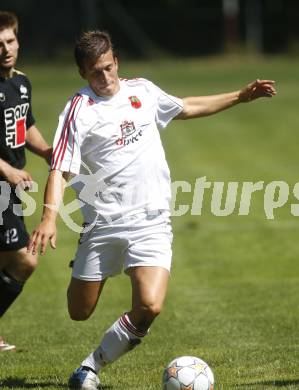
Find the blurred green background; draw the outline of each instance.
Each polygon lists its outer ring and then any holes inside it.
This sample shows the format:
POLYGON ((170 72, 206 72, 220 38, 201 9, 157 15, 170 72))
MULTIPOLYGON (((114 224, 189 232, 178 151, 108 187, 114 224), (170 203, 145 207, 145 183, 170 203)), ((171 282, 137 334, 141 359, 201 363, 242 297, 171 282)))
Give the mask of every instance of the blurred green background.
POLYGON ((226 51, 237 50, 273 54, 289 52, 298 53, 299 30, 298 25, 299 5, 297 0, 158 0, 154 1, 144 0, 139 2, 128 0, 55 0, 44 2, 33 0, 1 0, 0 8, 17 12, 20 19, 20 37, 23 47, 23 54, 36 60, 64 58, 69 56, 69 48, 73 46, 74 39, 84 29, 98 28, 110 31, 119 55, 126 58, 151 58, 158 55, 191 56, 218 54, 226 51))

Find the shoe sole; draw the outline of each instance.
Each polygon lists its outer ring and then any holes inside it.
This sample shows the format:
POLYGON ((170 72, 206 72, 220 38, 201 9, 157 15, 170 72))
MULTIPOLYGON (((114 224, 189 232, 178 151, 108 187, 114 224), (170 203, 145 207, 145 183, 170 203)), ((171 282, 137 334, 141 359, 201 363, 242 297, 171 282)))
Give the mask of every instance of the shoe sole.
POLYGON ((16 349, 16 347, 12 345, 9 345, 5 346, 0 346, 0 352, 11 351, 15 351, 16 349))

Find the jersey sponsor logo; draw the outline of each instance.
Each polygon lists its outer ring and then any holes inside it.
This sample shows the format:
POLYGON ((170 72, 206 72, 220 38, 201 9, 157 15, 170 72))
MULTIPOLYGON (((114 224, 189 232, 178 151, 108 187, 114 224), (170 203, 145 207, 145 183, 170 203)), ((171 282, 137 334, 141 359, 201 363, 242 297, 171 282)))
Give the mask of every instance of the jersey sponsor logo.
POLYGON ((137 131, 137 130, 133 121, 126 121, 128 120, 124 121, 120 124, 121 133, 121 137, 117 139, 116 144, 119 146, 125 146, 135 142, 139 140, 139 139, 142 135, 142 130, 137 131))
POLYGON ((21 100, 22 99, 28 99, 28 90, 26 86, 22 85, 20 85, 21 100))
POLYGON ((141 106, 142 105, 141 102, 137 96, 130 96, 128 99, 130 100, 131 104, 132 107, 136 109, 139 109, 141 106))
POLYGON ((6 128, 6 144, 12 148, 17 148, 25 144, 26 134, 26 120, 27 114, 29 107, 29 103, 26 103, 9 108, 4 111, 4 115, 6 128))
POLYGON ((0 102, 4 102, 5 100, 5 94, 2 92, 0 92, 0 102))

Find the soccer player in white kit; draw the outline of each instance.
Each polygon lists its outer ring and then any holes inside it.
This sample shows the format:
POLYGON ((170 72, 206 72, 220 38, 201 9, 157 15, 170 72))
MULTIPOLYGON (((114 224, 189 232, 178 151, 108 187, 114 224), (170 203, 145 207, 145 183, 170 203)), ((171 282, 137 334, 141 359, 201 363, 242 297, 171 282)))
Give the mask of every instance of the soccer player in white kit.
POLYGON ((146 79, 127 80, 118 78, 118 63, 108 34, 100 31, 89 31, 82 34, 76 44, 75 57, 81 76, 88 81, 88 86, 82 89, 69 100, 60 118, 54 141, 52 166, 45 192, 45 204, 42 221, 32 233, 28 246, 28 252, 37 253, 38 247, 43 255, 49 239, 52 247, 56 246, 56 215, 64 190, 65 180, 71 179, 81 204, 85 224, 74 260, 72 276, 68 290, 68 308, 71 319, 80 321, 89 318, 96 306, 107 279, 119 273, 123 268, 132 281, 132 309, 121 315, 105 333, 99 346, 86 358, 70 377, 69 387, 77 389, 97 389, 100 385, 98 374, 101 369, 114 361, 140 343, 154 320, 161 311, 166 293, 171 263, 171 249, 172 235, 169 217, 170 185, 170 175, 160 138, 159 130, 165 128, 172 119, 190 119, 213 114, 242 102, 247 102, 260 97, 270 97, 276 94, 273 80, 257 80, 239 91, 212 96, 179 98, 169 95, 146 79))

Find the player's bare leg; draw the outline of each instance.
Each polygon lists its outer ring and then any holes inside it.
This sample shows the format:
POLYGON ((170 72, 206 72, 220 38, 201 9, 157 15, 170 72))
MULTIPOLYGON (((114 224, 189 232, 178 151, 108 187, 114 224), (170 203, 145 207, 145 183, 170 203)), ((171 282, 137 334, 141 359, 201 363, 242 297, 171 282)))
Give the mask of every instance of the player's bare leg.
MULTIPOLYGON (((99 347, 93 352, 82 362, 80 367, 74 372, 70 378, 69 384, 70 388, 75 388, 79 385, 82 388, 88 384, 89 388, 96 389, 99 383, 97 376, 100 369, 109 363, 113 362, 140 343, 142 338, 147 334, 150 326, 156 317, 161 311, 166 294, 169 276, 169 272, 166 269, 158 267, 134 267, 127 270, 127 274, 131 277, 132 291, 132 308, 130 312, 123 315, 106 331, 99 347)), ((96 282, 89 282, 95 284, 88 287, 93 298, 90 301, 85 294, 88 291, 83 292, 83 299, 79 297, 83 290, 79 288, 80 284, 72 280, 71 285, 75 286, 76 294, 71 297, 73 298, 78 295, 79 306, 83 303, 88 302, 89 311, 92 312, 96 304, 99 294, 96 296, 99 286, 96 282)), ((89 313, 80 313, 84 316, 89 313)), ((77 314, 81 310, 78 308, 77 314)))
MULTIPOLYGON (((72 277, 69 285, 67 294, 68 302, 68 309, 71 319, 78 321, 83 321, 89 318, 96 306, 106 281, 106 278, 102 281, 84 281, 72 277)), ((100 383, 97 373, 93 368, 83 365, 74 371, 69 380, 69 387, 75 389, 86 388, 95 390, 99 387, 100 383)))
POLYGON ((128 315, 132 323, 139 329, 147 331, 156 317, 161 312, 166 295, 169 277, 169 271, 161 267, 135 267, 129 269, 127 272, 131 279, 132 289, 132 308, 128 315))
POLYGON ((37 255, 32 255, 31 253, 27 253, 27 248, 22 248, 16 251, 0 251, 0 271, 5 271, 12 277, 18 281, 25 282, 31 275, 37 267, 37 255))
POLYGON ((69 285, 67 294, 68 300, 68 308, 69 314, 72 319, 76 321, 83 321, 89 318, 93 312, 96 306, 106 281, 106 279, 102 281, 85 281, 77 279, 73 277, 72 278, 69 285))
MULTIPOLYGON (((37 255, 28 254, 25 247, 16 251, 1 251, 0 254, 0 318, 5 313, 22 291, 24 284, 36 268, 37 264, 37 255)), ((11 345, 4 341, 0 335, 0 351, 10 351, 15 350, 15 346, 11 345)))

